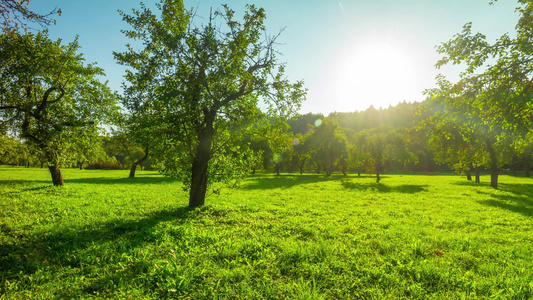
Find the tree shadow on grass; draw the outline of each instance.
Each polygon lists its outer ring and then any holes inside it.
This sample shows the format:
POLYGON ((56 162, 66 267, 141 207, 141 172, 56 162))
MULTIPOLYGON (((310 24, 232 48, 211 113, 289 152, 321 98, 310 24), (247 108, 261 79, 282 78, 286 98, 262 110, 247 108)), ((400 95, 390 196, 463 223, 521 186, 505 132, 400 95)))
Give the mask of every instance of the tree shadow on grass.
MULTIPOLYGON (((154 228, 160 222, 173 221, 183 225, 188 219, 195 218, 206 209, 191 209, 187 207, 183 207, 176 209, 162 210, 137 220, 115 220, 98 224, 94 224, 87 228, 66 229, 62 231, 50 231, 38 236, 25 234, 23 230, 13 229, 3 223, 0 227, 5 242, 0 243, 0 277, 6 280, 16 280, 22 277, 29 276, 38 271, 52 267, 61 267, 80 268, 81 264, 88 265, 93 261, 86 262, 87 257, 76 257, 76 253, 82 253, 88 248, 109 243, 114 243, 110 250, 116 252, 115 248, 132 249, 156 241, 159 235, 154 228)), ((92 253, 97 256, 104 253, 92 253)), ((0 292, 3 288, 0 282, 0 292)))
POLYGON ((528 217, 533 217, 533 199, 531 186, 529 189, 529 193, 522 193, 523 189, 530 185, 524 185, 520 184, 515 186, 514 184, 507 184, 501 189, 511 193, 514 195, 505 195, 486 192, 481 191, 477 191, 477 193, 482 195, 487 196, 488 200, 482 200, 478 201, 480 204, 488 206, 496 207, 521 214, 528 217))
MULTIPOLYGON (((71 178, 64 178, 65 186, 70 183, 93 184, 116 184, 120 185, 131 184, 153 184, 168 183, 179 182, 179 180, 175 178, 163 176, 154 176, 150 174, 146 174, 134 178, 124 177, 119 178, 107 177, 93 177, 71 178)), ((48 188, 52 186, 52 180, 34 180, 14 179, 12 180, 0 180, 0 185, 7 185, 18 186, 22 186, 20 191, 28 191, 48 188), (22 188, 36 183, 40 184, 44 183, 48 185, 29 189, 22 188)))
POLYGON ((11 179, 7 180, 0 180, 0 185, 26 185, 34 183, 48 183, 51 185, 52 185, 52 181, 50 180, 35 180, 17 179, 11 179))
POLYGON ((149 176, 145 177, 144 175, 133 178, 127 178, 129 177, 121 178, 98 177, 94 178, 81 178, 65 179, 65 184, 73 183, 90 184, 106 184, 125 185, 148 184, 155 184, 170 183, 179 182, 177 179, 169 177, 157 177, 149 176))
POLYGON ((520 196, 529 196, 531 199, 531 195, 533 195, 533 182, 530 184, 518 184, 514 183, 512 184, 504 183, 500 183, 498 186, 499 189, 503 191, 509 192, 520 196))
POLYGON ((425 191, 427 191, 428 185, 410 185, 390 186, 380 183, 381 184, 373 183, 360 183, 354 182, 347 180, 343 180, 341 184, 346 189, 358 190, 365 191, 370 191, 382 193, 400 193, 413 194, 425 191))
MULTIPOLYGON (((334 174, 327 178, 324 174, 306 174, 302 175, 296 174, 281 174, 280 176, 272 175, 264 176, 266 175, 249 176, 244 183, 241 188, 245 190, 263 190, 277 188, 290 188, 296 186, 314 183, 326 182, 343 180, 347 178, 360 179, 372 177, 370 176, 363 176, 359 177, 352 175, 344 176, 340 174, 334 174)), ((382 176, 382 178, 387 178, 387 176, 382 176)))
MULTIPOLYGON (((55 188, 51 185, 46 185, 48 186, 42 186, 31 188, 23 188, 12 191, 9 191, 0 193, 0 196, 16 194, 16 193, 20 193, 32 191, 38 191, 50 189, 55 188)), ((23 185, 25 186, 27 186, 28 185, 23 185)), ((24 184, 20 184, 22 185, 24 184)))

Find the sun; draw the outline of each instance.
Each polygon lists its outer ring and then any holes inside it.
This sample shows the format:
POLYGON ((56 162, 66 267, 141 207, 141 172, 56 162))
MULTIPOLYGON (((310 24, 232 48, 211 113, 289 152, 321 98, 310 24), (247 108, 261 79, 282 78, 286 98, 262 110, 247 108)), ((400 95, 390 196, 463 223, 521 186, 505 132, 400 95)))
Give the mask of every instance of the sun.
POLYGON ((417 83, 420 79, 420 70, 416 56, 416 50, 410 49, 398 40, 390 39, 368 39, 357 42, 339 57, 335 83, 335 96, 348 106, 368 107, 372 105, 377 108, 381 106, 385 108, 407 99, 400 99, 401 95, 414 95, 419 93, 417 83))

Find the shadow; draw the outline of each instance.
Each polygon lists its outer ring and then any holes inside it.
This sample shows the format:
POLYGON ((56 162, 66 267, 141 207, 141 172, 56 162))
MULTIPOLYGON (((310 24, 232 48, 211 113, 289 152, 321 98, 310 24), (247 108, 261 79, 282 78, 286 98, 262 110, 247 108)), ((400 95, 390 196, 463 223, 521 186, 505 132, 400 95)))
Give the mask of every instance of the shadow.
MULTIPOLYGON (((260 174, 258 175, 254 175, 248 176, 240 188, 244 190, 263 190, 277 188, 290 188, 296 186, 307 184, 343 180, 347 178, 356 179, 370 178, 373 176, 363 176, 359 177, 356 175, 351 175, 345 176, 341 174, 334 174, 327 178, 324 174, 280 174, 279 176, 275 175, 264 175, 260 174)), ((381 176, 381 178, 387 178, 387 176, 381 176)))
POLYGON ((471 181, 465 179, 461 181, 457 181, 452 183, 452 184, 460 186, 465 186, 482 187, 490 187, 490 180, 488 181, 481 181, 480 183, 476 183, 474 177, 473 177, 471 181))
POLYGON ((43 186, 31 188, 27 188, 14 191, 11 191, 0 193, 0 195, 11 195, 25 192, 32 191, 39 191, 43 190, 52 189, 54 188, 53 185, 49 185, 47 186, 43 186))
MULTIPOLYGON (((98 177, 70 178, 64 178, 65 186, 71 183, 92 184, 107 184, 109 185, 114 184, 118 185, 139 184, 156 184, 180 182, 178 179, 170 177, 160 176, 154 176, 150 174, 138 176, 134 178, 124 177, 120 178, 98 177)), ((29 189, 21 189, 16 192, 32 191, 54 187, 51 180, 30 180, 16 179, 14 180, 0 180, 0 185, 6 184, 27 186, 28 184, 43 183, 48 185, 29 189)), ((10 194, 14 192, 6 192, 10 194)))
POLYGON ((128 177, 120 178, 98 177, 94 178, 81 178, 65 179, 65 184, 73 183, 92 184, 114 184, 118 185, 139 184, 155 184, 170 183, 179 182, 179 180, 174 178, 168 177, 160 177, 146 176, 142 175, 137 177, 131 178, 128 177))
MULTIPOLYGON (((525 171, 517 171, 513 173, 512 171, 508 171, 510 172, 506 172, 505 175, 516 178, 531 179, 533 179, 533 177, 526 177, 525 171)), ((533 170, 531 170, 531 173, 533 173, 533 170)))
MULTIPOLYGON (((95 248, 95 246, 111 242, 114 248, 129 249, 141 247, 147 243, 153 243, 161 235, 153 228, 161 222, 174 221, 181 225, 191 218, 195 218, 204 213, 210 207, 193 209, 186 207, 182 207, 175 209, 169 209, 150 214, 139 220, 123 220, 119 219, 104 223, 97 223, 88 227, 68 229, 57 232, 51 231, 42 233, 38 236, 25 234, 23 230, 15 230, 2 223, 0 229, 4 236, 10 236, 9 240, 0 244, 0 277, 5 280, 15 279, 30 275, 43 268, 47 268, 51 265, 65 267, 79 268, 83 264, 94 264, 89 258, 84 257, 83 252, 88 248, 95 248)), ((102 253, 93 254, 92 260, 96 256, 102 255, 102 253)), ((105 278, 99 278, 99 280, 110 282, 105 278)), ((95 289, 99 286, 97 281, 95 289)))
MULTIPOLYGON (((495 207, 506 210, 521 214, 528 217, 533 217, 533 199, 532 192, 533 190, 530 184, 529 193, 521 193, 519 192, 524 185, 518 185, 517 190, 513 189, 509 192, 515 195, 504 195, 489 193, 487 192, 477 191, 478 194, 486 196, 491 199, 477 201, 479 203, 488 206, 495 207)), ((506 185, 508 189, 510 186, 515 186, 513 185, 506 185)))
POLYGON ((512 183, 514 184, 503 183, 499 183, 498 188, 499 189, 503 191, 515 194, 521 196, 525 196, 529 195, 530 198, 532 197, 530 195, 533 195, 533 182, 530 184, 520 184, 512 183))
POLYGON ((0 181, 0 186, 4 184, 8 184, 12 186, 13 190, 0 192, 0 196, 8 196, 8 195, 12 196, 18 194, 20 194, 25 192, 40 191, 54 188, 51 181, 37 181, 17 180, 11 180, 7 181, 0 181), (34 184, 36 183, 49 183, 49 185, 35 187, 31 188, 26 188, 30 184, 34 184))
POLYGON ((343 180, 341 183, 345 189, 350 189, 364 191, 370 191, 382 193, 401 193, 412 194, 422 192, 427 190, 428 185, 410 185, 392 186, 388 186, 382 183, 376 184, 378 183, 358 183, 347 180, 343 180))
POLYGON ((15 185, 25 185, 29 183, 46 183, 52 185, 52 180, 35 180, 17 179, 11 179, 7 180, 0 180, 0 185, 8 184, 15 185))

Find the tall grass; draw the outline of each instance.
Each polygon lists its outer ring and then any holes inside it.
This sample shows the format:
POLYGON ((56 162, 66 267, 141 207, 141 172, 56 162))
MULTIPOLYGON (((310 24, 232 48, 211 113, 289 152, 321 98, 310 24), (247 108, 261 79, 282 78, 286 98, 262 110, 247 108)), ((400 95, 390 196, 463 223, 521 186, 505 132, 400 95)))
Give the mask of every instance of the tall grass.
POLYGON ((482 184, 471 183, 458 176, 388 175, 377 185, 372 177, 303 175, 281 175, 259 174, 250 176, 239 189, 228 189, 208 197, 206 206, 192 210, 187 208, 188 199, 179 182, 150 172, 139 172, 138 178, 128 179, 126 171, 64 170, 65 187, 52 187, 46 170, 0 167, 0 299, 46 298, 189 299, 324 299, 375 298, 455 299, 462 298, 529 299, 533 297, 533 179, 502 176, 499 190, 490 188, 488 176, 482 178, 482 184))

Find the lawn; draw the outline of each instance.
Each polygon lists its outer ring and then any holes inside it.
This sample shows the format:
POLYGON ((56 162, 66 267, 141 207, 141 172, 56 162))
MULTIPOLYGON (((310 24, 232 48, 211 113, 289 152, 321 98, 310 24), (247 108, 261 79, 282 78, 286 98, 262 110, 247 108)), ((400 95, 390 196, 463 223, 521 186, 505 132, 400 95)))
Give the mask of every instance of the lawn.
POLYGON ((187 209, 188 197, 179 182, 152 172, 137 172, 137 178, 127 179, 128 171, 64 170, 65 187, 52 187, 47 169, 11 167, 0 167, 0 299, 67 299, 98 298, 129 299, 402 299, 531 299, 533 295, 533 179, 503 175, 498 190, 489 187, 490 176, 481 176, 482 184, 476 184, 456 175, 384 175, 379 185, 372 176, 326 177, 314 174, 276 176, 264 173, 249 176, 238 189, 222 189, 222 193, 209 195, 203 208, 187 209))

